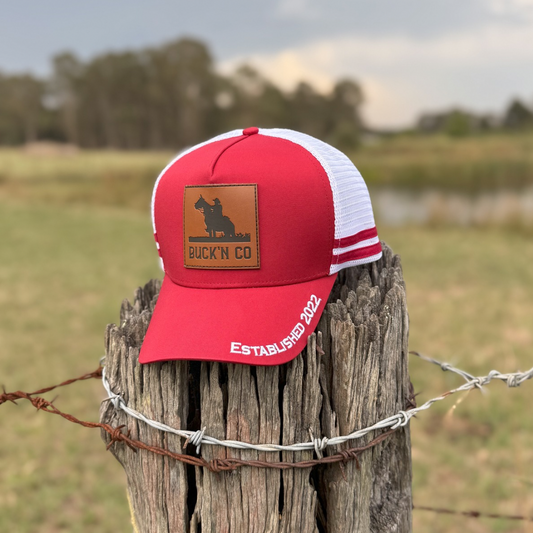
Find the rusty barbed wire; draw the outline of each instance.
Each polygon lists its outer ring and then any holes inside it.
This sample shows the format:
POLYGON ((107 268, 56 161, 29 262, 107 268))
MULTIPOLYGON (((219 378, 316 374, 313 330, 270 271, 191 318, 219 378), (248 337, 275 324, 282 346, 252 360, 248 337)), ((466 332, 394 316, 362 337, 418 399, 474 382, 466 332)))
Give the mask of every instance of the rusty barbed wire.
POLYGON ((106 432, 111 437, 105 449, 109 450, 114 443, 122 442, 135 452, 139 449, 145 450, 162 456, 166 456, 189 465, 197 466, 206 468, 213 472, 230 471, 245 466, 249 466, 261 468, 273 468, 282 470, 294 468, 310 468, 321 464, 342 463, 354 460, 358 463, 358 457, 362 452, 371 448, 382 442, 399 428, 390 429, 377 436, 364 445, 340 451, 335 454, 308 460, 296 462, 272 462, 252 459, 248 460, 233 458, 207 460, 187 454, 180 454, 158 446, 154 446, 130 437, 130 430, 123 432, 125 425, 114 427, 106 423, 84 421, 60 410, 51 402, 38 395, 76 382, 102 376, 102 366, 95 371, 84 375, 78 378, 68 380, 57 385, 45 388, 29 393, 21 391, 9 392, 4 391, 0 396, 0 405, 9 401, 16 404, 17 400, 27 400, 37 409, 52 414, 58 415, 70 422, 89 428, 98 428, 106 432))
MULTIPOLYGON (((110 437, 106 449, 109 450, 114 443, 122 442, 136 453, 139 449, 174 459, 189 465, 203 467, 213 472, 232 471, 244 466, 249 466, 261 468, 274 468, 282 470, 294 468, 311 468, 317 465, 339 463, 344 478, 343 464, 351 460, 355 460, 358 468, 359 464, 358 458, 361 453, 384 441, 401 427, 389 429, 371 440, 365 445, 340 451, 336 454, 298 462, 270 462, 258 460, 246 460, 235 458, 217 459, 207 460, 187 454, 180 454, 158 446, 153 446, 136 439, 131 438, 131 433, 129 429, 124 433, 125 424, 115 427, 105 423, 84 421, 60 410, 50 401, 38 395, 47 393, 55 389, 81 381, 102 377, 103 367, 99 366, 95 371, 83 375, 77 378, 66 380, 56 385, 40 389, 30 393, 21 391, 9 392, 2 386, 3 391, 0 395, 0 405, 9 402, 16 404, 18 400, 28 400, 36 409, 60 416, 70 422, 89 428, 98 428, 106 432, 110 437)), ((500 519, 533 522, 533 517, 482 512, 474 510, 465 511, 449 509, 440 507, 420 506, 413 505, 414 510, 433 512, 439 514, 458 515, 473 518, 479 518, 500 519)), ((411 384, 409 398, 406 399, 408 411, 416 408, 415 394, 411 384)), ((443 365, 437 361, 426 357, 421 357, 433 363, 443 365)), ((447 364, 443 370, 450 370, 447 364)), ((468 381, 471 377, 463 376, 468 381)), ((446 392, 443 396, 450 395, 446 392)))
POLYGON ((21 391, 17 391, 12 393, 7 393, 3 384, 2 386, 2 394, 0 394, 0 405, 8 401, 16 404, 16 399, 28 399, 27 397, 44 394, 58 388, 69 385, 76 382, 102 377, 103 367, 100 365, 94 372, 87 373, 77 378, 67 380, 56 385, 40 389, 30 393, 25 393, 21 391))
POLYGON ((533 517, 521 515, 513 515, 493 513, 489 513, 472 510, 467 511, 455 510, 445 508, 413 505, 413 510, 427 511, 439 514, 458 515, 473 518, 481 518, 498 519, 522 521, 528 521, 533 522, 533 517))

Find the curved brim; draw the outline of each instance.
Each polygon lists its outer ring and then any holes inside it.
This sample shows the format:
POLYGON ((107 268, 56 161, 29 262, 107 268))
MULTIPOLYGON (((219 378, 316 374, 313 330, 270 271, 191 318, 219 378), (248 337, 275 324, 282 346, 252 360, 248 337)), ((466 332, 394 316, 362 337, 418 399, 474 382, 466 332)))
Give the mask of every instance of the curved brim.
POLYGON ((201 289, 185 287, 176 284, 166 275, 164 280, 147 333, 140 351, 139 363, 173 360, 201 360, 254 365, 278 365, 292 360, 305 348, 308 337, 315 329, 336 278, 336 274, 299 284, 269 287, 232 289, 201 289))

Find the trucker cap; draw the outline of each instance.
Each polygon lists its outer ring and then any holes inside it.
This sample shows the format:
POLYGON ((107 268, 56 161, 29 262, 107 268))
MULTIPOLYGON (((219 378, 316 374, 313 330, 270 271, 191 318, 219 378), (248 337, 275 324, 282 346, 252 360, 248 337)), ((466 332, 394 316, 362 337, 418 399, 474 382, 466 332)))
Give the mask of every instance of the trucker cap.
POLYGON ((155 237, 165 275, 139 358, 140 363, 173 360, 199 360, 260 365, 276 365, 290 361, 300 353, 317 324, 338 273, 341 269, 378 260, 382 255, 367 187, 360 173, 346 155, 329 145, 308 135, 287 129, 248 128, 229 132, 193 147, 178 156, 162 171, 155 184, 152 200, 152 217, 155 237))

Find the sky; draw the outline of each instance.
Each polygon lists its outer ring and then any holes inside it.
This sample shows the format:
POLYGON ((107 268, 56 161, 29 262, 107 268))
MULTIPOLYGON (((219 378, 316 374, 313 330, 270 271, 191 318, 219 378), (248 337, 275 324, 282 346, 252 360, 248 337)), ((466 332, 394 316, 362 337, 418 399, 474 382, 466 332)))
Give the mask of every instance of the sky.
POLYGON ((92 0, 86 3, 67 0, 0 0, 0 72, 30 72, 43 75, 50 73, 50 58, 60 51, 71 50, 85 60, 101 52, 155 46, 182 36, 195 37, 207 43, 221 72, 228 73, 244 62, 254 65, 268 78, 283 88, 291 90, 301 79, 310 82, 320 91, 328 91, 337 79, 348 76, 360 82, 365 93, 364 117, 371 127, 393 128, 411 125, 422 112, 458 107, 484 113, 501 113, 512 98, 518 97, 533 105, 533 0, 260 0, 188 0, 92 0))

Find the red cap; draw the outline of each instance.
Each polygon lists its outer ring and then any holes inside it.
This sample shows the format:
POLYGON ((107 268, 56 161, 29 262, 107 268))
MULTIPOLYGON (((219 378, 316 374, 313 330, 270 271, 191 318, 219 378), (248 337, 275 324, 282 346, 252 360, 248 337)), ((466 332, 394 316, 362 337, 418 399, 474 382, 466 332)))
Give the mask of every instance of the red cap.
POLYGON ((316 327, 339 269, 380 259, 381 251, 367 188, 359 172, 344 154, 317 139, 291 130, 247 128, 222 135, 182 153, 163 170, 154 187, 152 210, 155 237, 165 272, 165 278, 139 358, 141 363, 179 359, 216 361, 260 365, 282 364, 296 357, 306 345, 307 337, 316 327))

